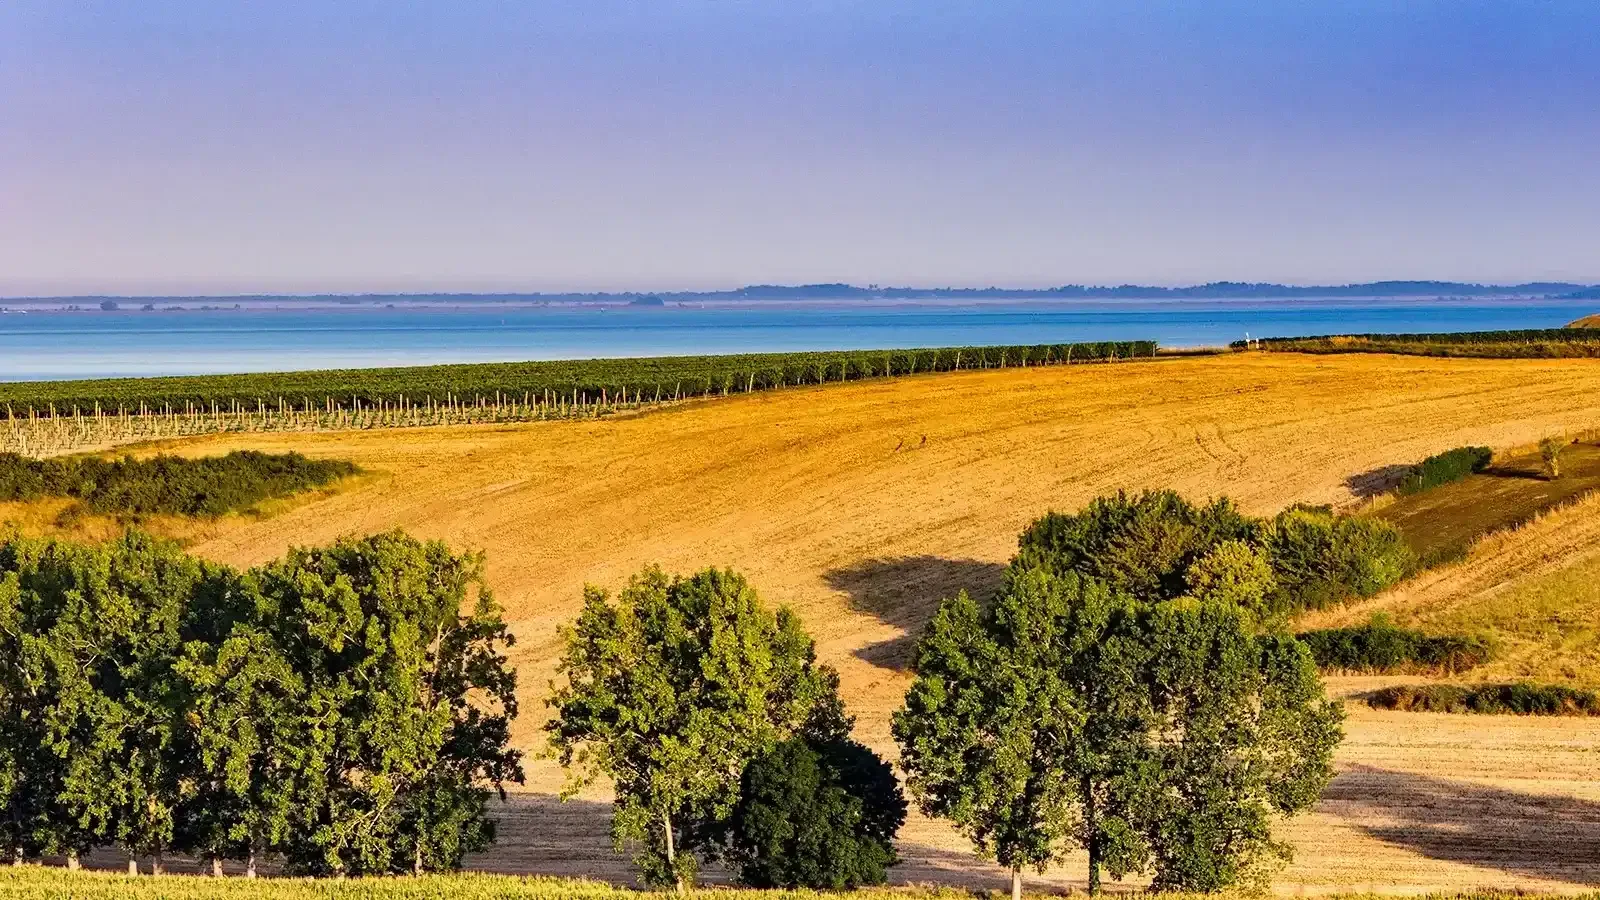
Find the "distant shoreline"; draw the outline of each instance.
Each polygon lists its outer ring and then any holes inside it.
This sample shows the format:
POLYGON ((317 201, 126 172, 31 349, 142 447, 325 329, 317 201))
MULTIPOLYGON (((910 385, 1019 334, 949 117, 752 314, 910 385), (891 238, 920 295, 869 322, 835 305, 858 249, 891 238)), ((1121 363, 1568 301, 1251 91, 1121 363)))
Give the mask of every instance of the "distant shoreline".
POLYGON ((122 307, 207 306, 215 308, 355 308, 388 307, 405 308, 584 306, 643 306, 647 307, 800 303, 965 304, 1030 301, 1106 302, 1320 300, 1600 299, 1600 285, 1565 282, 1534 282, 1504 286, 1442 281, 1382 281, 1342 285, 1304 286, 1273 283, 1221 282, 1173 287, 1142 285, 1095 286, 1073 285, 1045 288, 939 288, 859 286, 844 283, 797 285, 753 285, 727 290, 681 291, 551 292, 403 292, 86 295, 0 297, 0 307, 100 311, 103 304, 122 307))
POLYGON ((1550 300, 1580 299, 1567 295, 1529 294, 1439 294, 1435 295, 1363 295, 1268 297, 1002 297, 830 298, 762 300, 723 298, 696 299, 663 299, 661 303, 640 304, 617 297, 584 300, 520 299, 471 300, 454 297, 421 297, 375 298, 369 295, 343 302, 321 297, 249 297, 21 298, 0 300, 0 315, 37 313, 100 315, 155 315, 178 312, 296 312, 359 313, 387 310, 414 310, 480 312, 492 309, 512 310, 545 309, 632 311, 657 311, 679 309, 760 309, 765 310, 847 308, 974 308, 1016 306, 1061 307, 1114 310, 1136 305, 1151 307, 1222 308, 1272 302, 1289 302, 1311 306, 1368 301, 1410 305, 1444 302, 1531 303, 1550 300))

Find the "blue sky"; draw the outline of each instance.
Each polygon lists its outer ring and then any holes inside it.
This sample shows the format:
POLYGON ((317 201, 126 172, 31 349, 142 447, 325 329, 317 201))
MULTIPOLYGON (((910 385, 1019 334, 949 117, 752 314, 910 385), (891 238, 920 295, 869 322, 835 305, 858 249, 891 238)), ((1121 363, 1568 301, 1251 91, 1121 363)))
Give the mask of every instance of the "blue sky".
POLYGON ((683 288, 826 280, 931 285, 1278 280, 1298 283, 1400 278, 1600 280, 1600 4, 1589 0, 1260 0, 1033 0, 576 0, 572 2, 221 0, 10 0, 0 5, 0 293, 683 288))

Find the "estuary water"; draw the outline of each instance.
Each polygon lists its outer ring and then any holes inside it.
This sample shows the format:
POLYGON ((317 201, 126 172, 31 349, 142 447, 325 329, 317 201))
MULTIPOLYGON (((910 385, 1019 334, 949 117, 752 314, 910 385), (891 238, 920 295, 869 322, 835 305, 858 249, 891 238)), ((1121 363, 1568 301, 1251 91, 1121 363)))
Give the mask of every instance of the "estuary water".
POLYGON ((493 304, 273 308, 262 304, 242 308, 162 310, 186 302, 181 298, 142 298, 113 311, 30 311, 0 314, 0 381, 290 370, 469 362, 844 349, 935 347, 1153 338, 1166 348, 1221 345, 1241 338, 1371 332, 1433 332, 1556 327, 1597 310, 1597 302, 1544 299, 1356 299, 971 302, 822 301, 776 304, 758 302, 654 307, 576 305, 508 306, 493 304))

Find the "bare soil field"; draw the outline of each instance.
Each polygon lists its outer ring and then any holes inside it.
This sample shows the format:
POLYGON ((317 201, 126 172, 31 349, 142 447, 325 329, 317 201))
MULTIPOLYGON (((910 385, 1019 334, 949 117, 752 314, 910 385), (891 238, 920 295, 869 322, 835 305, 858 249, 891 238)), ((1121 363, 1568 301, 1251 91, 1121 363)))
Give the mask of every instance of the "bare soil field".
MULTIPOLYGON (((1461 444, 1516 446, 1600 424, 1600 364, 1585 360, 1488 360, 1274 353, 1172 359, 1134 364, 968 372, 745 395, 616 420, 317 434, 216 436, 166 447, 194 455, 248 448, 350 459, 375 474, 350 488, 258 520, 235 516, 186 533, 197 553, 241 565, 273 558, 290 546, 396 527, 488 552, 488 576, 517 634, 525 714, 517 739, 535 748, 558 626, 576 614, 584 582, 615 589, 646 563, 677 571, 722 564, 745 571, 769 603, 789 604, 802 614, 825 660, 837 666, 862 739, 888 751, 887 720, 910 680, 904 666, 912 640, 942 595, 993 586, 1022 526, 1049 509, 1070 509, 1116 488, 1171 487, 1196 497, 1228 494, 1253 513, 1269 513, 1291 502, 1354 503, 1397 466, 1461 444)), ((1600 721, 1477 717, 1376 712, 1352 705, 1338 779, 1318 809, 1283 830, 1298 855, 1274 884, 1287 893, 1364 889, 1405 893, 1489 886, 1578 891, 1600 883, 1600 721)), ((561 776, 547 760, 529 765, 529 793, 512 798, 498 850, 474 864, 501 870, 593 875, 632 881, 631 866, 610 852, 603 792, 561 807, 551 800, 561 776)), ((1001 874, 976 865, 962 840, 940 824, 916 819, 908 826, 898 880, 1004 886, 1001 874)), ((1081 886, 1082 865, 1076 862, 1050 874, 1051 884, 1081 886)), ((1337 693, 1374 686, 1373 680, 1335 679, 1337 693)), ((1438 604, 1471 585, 1436 587, 1438 604)))

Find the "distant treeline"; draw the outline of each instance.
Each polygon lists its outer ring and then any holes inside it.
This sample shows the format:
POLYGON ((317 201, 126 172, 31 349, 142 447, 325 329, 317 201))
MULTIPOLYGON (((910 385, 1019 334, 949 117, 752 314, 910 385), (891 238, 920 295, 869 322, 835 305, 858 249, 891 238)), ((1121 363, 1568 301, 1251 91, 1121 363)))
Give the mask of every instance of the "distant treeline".
POLYGON ((602 398, 649 401, 926 372, 1061 364, 1152 357, 1158 348, 1154 341, 1112 341, 1065 344, 691 356, 470 364, 221 375, 0 383, 0 418, 154 412, 203 412, 216 408, 323 410, 403 403, 410 405, 549 402, 563 400, 598 402, 602 398))
POLYGON ((1547 282, 1500 285, 1424 280, 1310 286, 1224 281, 1189 286, 1169 287, 1131 284, 1113 285, 1070 284, 1045 288, 1005 288, 994 286, 975 288, 890 286, 827 283, 796 285, 749 285, 732 290, 660 292, 456 293, 406 293, 200 296, 180 297, 85 296, 14 298, 97 304, 104 301, 138 303, 154 299, 212 303, 268 302, 285 300, 366 303, 431 301, 469 303, 606 302, 629 303, 639 299, 658 298, 664 302, 694 302, 736 300, 771 300, 1001 298, 1088 298, 1139 299, 1186 298, 1207 299, 1345 297, 1591 295, 1583 292, 1600 292, 1600 287, 1577 283, 1547 282))
POLYGON ((1249 347, 1267 350, 1316 353, 1351 353, 1374 352, 1437 356, 1522 358, 1600 357, 1600 329, 1554 328, 1514 330, 1444 333, 1331 335, 1261 339, 1249 342, 1237 341, 1229 346, 1240 351, 1249 347))
POLYGON ((286 497, 358 472, 354 464, 340 460, 311 460, 298 453, 270 454, 254 451, 238 451, 219 457, 191 458, 163 455, 143 460, 130 457, 109 461, 94 457, 34 459, 11 453, 0 454, 0 501, 30 500, 41 497, 72 497, 93 512, 214 516, 248 508, 265 500, 286 497))

